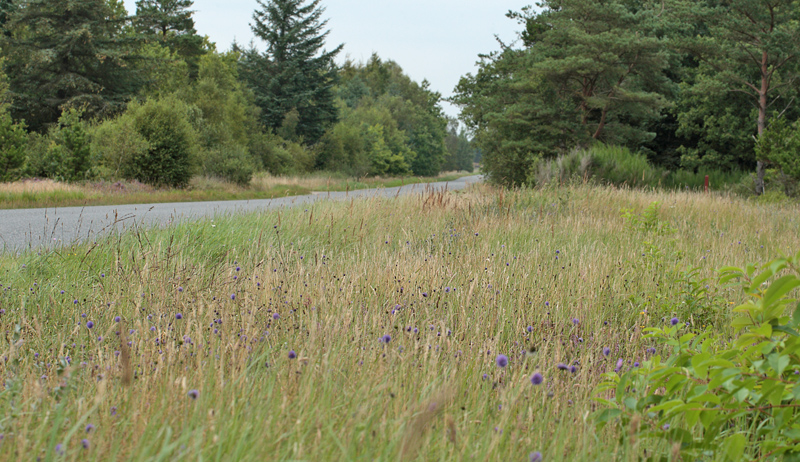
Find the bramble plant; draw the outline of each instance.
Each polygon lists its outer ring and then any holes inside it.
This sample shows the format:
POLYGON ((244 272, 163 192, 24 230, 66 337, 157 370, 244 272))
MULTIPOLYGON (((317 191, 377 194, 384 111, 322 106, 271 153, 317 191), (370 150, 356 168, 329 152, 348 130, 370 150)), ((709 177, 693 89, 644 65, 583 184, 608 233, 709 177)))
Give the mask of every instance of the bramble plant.
POLYGON ((795 256, 772 261, 759 271, 751 264, 745 268, 725 267, 720 270, 721 285, 740 278, 747 301, 733 309, 739 315, 731 322, 739 338, 727 340, 707 329, 699 333, 688 331, 686 325, 675 317, 667 328, 648 328, 646 338, 654 341, 665 355, 656 355, 631 370, 606 374, 605 379, 596 390, 596 400, 608 407, 594 415, 599 428, 613 422, 630 429, 630 444, 635 446, 637 440, 663 440, 662 453, 645 450, 647 460, 667 460, 669 451, 687 460, 730 460, 767 459, 800 460, 800 342, 800 304, 789 317, 786 309, 797 300, 790 298, 794 289, 800 286, 800 251, 795 256))

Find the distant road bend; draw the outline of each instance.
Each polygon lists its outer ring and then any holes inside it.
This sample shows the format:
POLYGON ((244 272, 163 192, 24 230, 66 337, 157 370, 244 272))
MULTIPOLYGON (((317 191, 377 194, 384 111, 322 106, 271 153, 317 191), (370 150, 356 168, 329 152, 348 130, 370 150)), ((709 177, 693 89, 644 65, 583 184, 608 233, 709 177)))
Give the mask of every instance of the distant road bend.
POLYGON ((219 216, 303 205, 323 199, 341 200, 348 198, 371 197, 375 196, 390 197, 424 192, 428 188, 459 190, 470 184, 482 181, 482 176, 475 175, 448 182, 406 185, 401 187, 358 190, 347 192, 326 192, 272 199, 229 201, 193 202, 103 206, 0 210, 0 249, 13 252, 29 249, 52 248, 92 239, 112 231, 122 231, 136 227, 166 225, 171 223, 213 216, 219 216))

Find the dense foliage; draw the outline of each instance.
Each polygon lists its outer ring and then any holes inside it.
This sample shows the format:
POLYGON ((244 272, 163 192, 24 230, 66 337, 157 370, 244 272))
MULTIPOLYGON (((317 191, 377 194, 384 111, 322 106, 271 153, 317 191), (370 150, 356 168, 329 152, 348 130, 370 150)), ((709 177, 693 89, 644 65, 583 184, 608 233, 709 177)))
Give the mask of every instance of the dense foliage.
POLYGON ((259 2, 251 27, 264 46, 264 51, 234 45, 223 53, 196 31, 191 0, 137 0, 135 15, 129 15, 119 0, 35 0, 22 3, 0 3, 0 17, 3 69, 9 78, 0 109, 0 181, 12 181, 29 175, 68 181, 129 178, 161 186, 185 186, 193 175, 205 175, 247 186, 254 172, 262 169, 274 174, 296 174, 322 169, 356 175, 436 175, 444 168, 471 170, 475 152, 467 135, 456 126, 449 131, 440 105, 441 96, 406 76, 398 64, 374 56, 368 63, 334 63, 342 45, 326 51, 326 22, 320 0, 276 0, 259 2))
POLYGON ((657 1, 633 0, 544 0, 535 7, 508 14, 523 26, 518 46, 502 44, 502 50, 483 56, 476 74, 463 77, 452 100, 462 107, 462 116, 483 152, 486 173, 495 181, 509 185, 534 183, 539 162, 568 154, 570 150, 599 142, 622 145, 646 153, 651 162, 669 169, 683 168, 689 171, 755 169, 754 192, 761 193, 766 168, 781 170, 786 165, 755 156, 755 142, 775 119, 797 120, 800 114, 796 98, 800 86, 800 11, 795 0, 657 1))

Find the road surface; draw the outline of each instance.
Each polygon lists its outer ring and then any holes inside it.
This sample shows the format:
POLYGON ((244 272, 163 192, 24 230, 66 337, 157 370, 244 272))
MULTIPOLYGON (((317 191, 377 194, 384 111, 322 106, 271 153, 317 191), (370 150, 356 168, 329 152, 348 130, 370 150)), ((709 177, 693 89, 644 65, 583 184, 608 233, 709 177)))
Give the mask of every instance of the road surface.
POLYGON ((137 226, 164 226, 174 222, 213 216, 289 207, 311 203, 323 199, 340 200, 353 197, 370 197, 375 196, 392 197, 423 192, 427 188, 457 190, 482 180, 482 176, 475 175, 448 182, 408 185, 400 187, 359 190, 347 192, 326 192, 272 199, 232 201, 192 202, 101 206, 0 210, 0 252, 16 252, 29 249, 52 248, 92 239, 114 230, 121 231, 137 226))

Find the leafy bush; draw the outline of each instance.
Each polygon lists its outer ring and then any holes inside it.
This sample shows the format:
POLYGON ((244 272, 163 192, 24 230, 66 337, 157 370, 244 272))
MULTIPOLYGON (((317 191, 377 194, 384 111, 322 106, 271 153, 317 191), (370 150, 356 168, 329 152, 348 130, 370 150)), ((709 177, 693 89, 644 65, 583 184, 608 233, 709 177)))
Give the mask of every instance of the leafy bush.
POLYGON ((25 149, 28 139, 23 125, 14 123, 10 115, 4 109, 0 109, 0 181, 6 182, 10 181, 14 181, 20 178, 25 160, 25 149))
POLYGON ((174 97, 155 100, 151 98, 142 104, 132 103, 127 111, 137 132, 148 142, 148 148, 132 154, 129 162, 124 163, 123 174, 127 177, 152 185, 161 186, 182 187, 187 185, 192 173, 193 161, 197 151, 197 135, 189 121, 190 107, 174 97))
POLYGON ((98 175, 105 179, 116 179, 121 177, 123 173, 132 163, 134 158, 145 156, 150 146, 148 142, 136 129, 133 119, 128 113, 114 119, 110 119, 94 127, 91 132, 91 146, 93 157, 99 160, 98 175))
POLYGON ((45 136, 31 134, 25 168, 25 176, 43 177, 66 181, 75 181, 87 179, 92 175, 91 153, 89 136, 86 123, 81 120, 82 111, 74 109, 68 109, 63 112, 56 125, 51 128, 45 136))
POLYGON ((800 460, 800 380, 800 304, 789 317, 786 310, 797 301, 791 298, 792 290, 800 286, 800 252, 795 257, 775 259, 758 272, 753 264, 745 268, 727 267, 720 270, 722 284, 741 279, 743 291, 748 300, 732 310, 739 315, 731 323, 740 336, 730 341, 709 329, 694 334, 675 317, 667 328, 649 328, 645 337, 655 342, 657 346, 666 356, 654 355, 639 367, 607 374, 604 381, 596 390, 597 400, 608 407, 594 416, 599 427, 615 422, 628 430, 629 438, 663 440, 665 451, 672 449, 674 461, 678 451, 683 460, 711 459, 735 461, 752 458, 767 459, 800 460))
POLYGON ((315 156, 311 150, 298 143, 288 141, 270 132, 251 135, 249 150, 253 159, 260 162, 262 167, 273 175, 283 175, 309 172, 313 168, 315 156))
POLYGON ((255 164, 246 148, 234 143, 232 143, 212 149, 206 152, 203 158, 202 164, 203 172, 206 176, 219 178, 237 184, 241 186, 245 186, 249 184, 255 169, 255 164))

